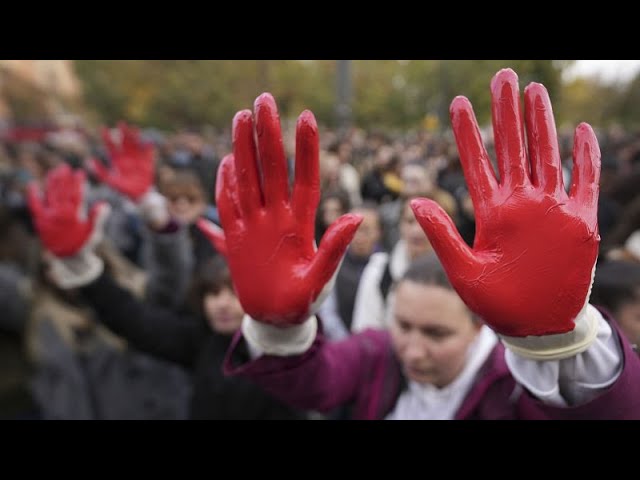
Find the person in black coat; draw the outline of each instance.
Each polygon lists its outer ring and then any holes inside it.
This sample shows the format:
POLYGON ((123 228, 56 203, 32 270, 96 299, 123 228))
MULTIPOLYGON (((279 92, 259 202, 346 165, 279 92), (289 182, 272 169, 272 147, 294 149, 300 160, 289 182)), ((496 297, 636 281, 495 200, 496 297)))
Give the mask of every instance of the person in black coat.
MULTIPOLYGON (((214 257, 201 265, 192 289, 192 297, 199 312, 197 316, 180 316, 171 311, 140 302, 127 291, 119 287, 109 275, 104 273, 91 283, 81 288, 82 295, 99 314, 100 321, 115 333, 125 338, 137 349, 178 364, 193 372, 193 395, 191 403, 190 419, 305 419, 304 412, 293 410, 275 399, 247 380, 223 375, 222 364, 233 335, 240 326, 244 313, 235 294, 227 266, 221 257, 214 257)), ((249 353, 244 346, 234 351, 237 362, 249 361, 249 353)))

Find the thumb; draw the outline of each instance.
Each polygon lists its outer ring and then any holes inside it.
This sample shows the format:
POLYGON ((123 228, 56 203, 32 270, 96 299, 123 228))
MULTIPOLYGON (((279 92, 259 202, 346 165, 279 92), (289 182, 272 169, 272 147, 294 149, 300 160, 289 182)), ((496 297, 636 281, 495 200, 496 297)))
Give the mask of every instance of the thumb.
POLYGON ((223 230, 218 226, 212 222, 201 217, 197 222, 197 226, 214 246, 218 252, 226 258, 228 254, 227 249, 226 241, 223 230))
POLYGON ((314 299, 328 281, 330 280, 343 257, 348 246, 354 237, 355 233, 363 219, 362 215, 352 214, 347 214, 342 216, 330 226, 323 236, 321 240, 319 248, 311 262, 308 268, 308 273, 310 280, 314 285, 314 299))
POLYGON ((107 182, 109 175, 109 170, 105 167, 103 163, 98 160, 92 157, 89 161, 89 165, 91 169, 101 182, 107 182))
POLYGON ((459 274, 475 267, 477 261, 473 252, 461 237, 449 215, 435 201, 425 198, 419 198, 411 201, 411 207, 417 220, 428 238, 432 246, 450 278, 452 273, 459 274))

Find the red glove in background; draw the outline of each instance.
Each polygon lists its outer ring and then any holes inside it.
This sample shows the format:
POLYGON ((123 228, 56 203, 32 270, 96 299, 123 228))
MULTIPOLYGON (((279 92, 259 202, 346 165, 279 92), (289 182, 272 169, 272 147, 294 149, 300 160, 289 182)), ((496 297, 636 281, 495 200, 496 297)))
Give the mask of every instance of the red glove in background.
POLYGON ((121 141, 118 145, 113 139, 109 130, 105 128, 102 131, 102 137, 108 151, 111 162, 111 168, 107 169, 100 161, 92 160, 90 165, 100 180, 136 202, 151 189, 154 181, 154 154, 153 145, 145 144, 141 141, 138 129, 128 126, 122 122, 118 126, 121 136, 121 141))
POLYGON ((36 230, 45 248, 57 257, 69 257, 75 255, 88 244, 97 227, 97 220, 108 207, 105 203, 97 203, 90 211, 88 218, 83 213, 83 191, 85 179, 85 172, 78 170, 74 172, 67 164, 63 164, 48 172, 45 182, 45 191, 44 200, 40 195, 39 189, 35 181, 29 184, 27 190, 27 199, 36 230))
POLYGON ((457 97, 451 104, 450 113, 461 162, 476 214, 476 236, 472 250, 464 243, 448 215, 433 200, 415 199, 411 205, 418 220, 442 262, 452 284, 465 303, 498 333, 514 337, 537 336, 569 332, 574 329, 574 320, 587 302, 598 252, 599 240, 597 219, 600 167, 600 151, 593 130, 584 122, 577 127, 574 140, 572 184, 568 196, 564 190, 560 157, 552 108, 544 85, 532 83, 525 90, 525 119, 529 158, 525 146, 517 75, 509 69, 499 71, 491 82, 493 127, 500 182, 496 178, 482 140, 471 104, 465 97, 457 97))
POLYGON ((314 242, 314 218, 320 195, 318 130, 313 114, 309 111, 302 112, 297 122, 295 179, 293 191, 289 193, 287 166, 277 108, 272 95, 265 93, 256 99, 254 106, 257 144, 254 140, 254 119, 250 110, 239 111, 233 119, 233 154, 224 158, 219 168, 216 189, 216 199, 224 235, 203 220, 198 225, 220 251, 220 245, 226 245, 226 254, 237 295, 246 313, 254 319, 269 324, 280 326, 300 324, 309 317, 320 294, 333 277, 349 244, 362 220, 361 216, 348 214, 339 218, 325 234, 317 251, 314 242))

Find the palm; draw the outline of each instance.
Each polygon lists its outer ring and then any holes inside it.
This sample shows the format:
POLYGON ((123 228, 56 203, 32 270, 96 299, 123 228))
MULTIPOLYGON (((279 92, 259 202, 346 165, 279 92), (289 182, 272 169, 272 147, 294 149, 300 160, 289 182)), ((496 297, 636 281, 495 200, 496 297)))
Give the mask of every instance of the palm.
MULTIPOLYGON (((521 298, 524 291, 534 298, 559 300, 551 303, 552 309, 540 312, 530 305, 522 305, 523 314, 528 309, 533 326, 541 327, 547 319, 557 318, 575 291, 587 292, 591 279, 591 271, 595 262, 593 243, 597 237, 597 225, 582 218, 576 213, 572 202, 567 199, 563 201, 548 195, 540 197, 535 189, 518 188, 511 197, 490 215, 478 220, 478 229, 473 251, 478 260, 475 270, 476 280, 469 282, 465 299, 472 309, 484 312, 488 317, 497 319, 493 326, 500 331, 508 331, 513 314, 510 304, 496 303, 482 293, 488 291, 499 292, 507 298, 521 298), (545 281, 540 282, 540 275, 544 275, 545 281)), ((579 302, 585 302, 582 296, 579 302)))
POLYGON ((93 226, 89 218, 82 219, 80 213, 82 206, 82 191, 84 180, 84 173, 80 171, 73 172, 69 166, 65 164, 51 171, 47 176, 44 202, 42 199, 35 184, 29 185, 28 196, 29 206, 33 216, 36 228, 45 247, 55 255, 62 257, 73 255, 84 245, 91 234, 93 226))
POLYGON ((94 168, 101 180, 133 200, 137 200, 150 189, 153 183, 154 169, 154 155, 152 145, 145 145, 141 140, 137 130, 121 123, 119 129, 121 137, 120 145, 116 144, 107 129, 103 130, 102 136, 109 153, 112 167, 108 170, 98 162, 94 162, 94 168))
POLYGON ((251 282, 235 281, 238 296, 255 312, 277 312, 274 318, 262 315, 264 321, 288 320, 281 312, 292 312, 294 317, 300 312, 305 310, 319 292, 314 290, 315 284, 305 280, 315 253, 312 234, 301 231, 291 209, 284 207, 263 212, 257 214, 253 222, 247 223, 242 232, 231 232, 226 235, 228 248, 228 259, 234 271, 249 272, 251 282))

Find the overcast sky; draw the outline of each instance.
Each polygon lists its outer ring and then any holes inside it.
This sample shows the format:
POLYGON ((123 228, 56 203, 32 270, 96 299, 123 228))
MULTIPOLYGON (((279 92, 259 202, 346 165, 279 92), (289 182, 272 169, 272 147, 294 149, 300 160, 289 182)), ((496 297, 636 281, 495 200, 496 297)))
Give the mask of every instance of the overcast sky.
POLYGON ((566 73, 565 78, 569 80, 579 76, 600 76, 605 82, 627 81, 634 77, 636 73, 640 70, 640 60, 577 60, 573 66, 566 73))

